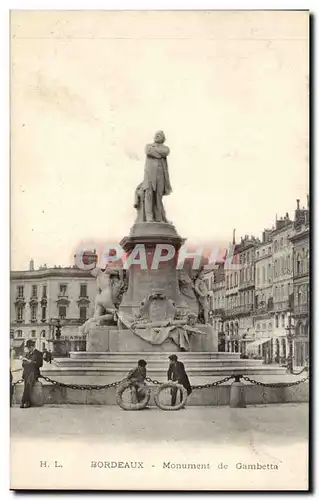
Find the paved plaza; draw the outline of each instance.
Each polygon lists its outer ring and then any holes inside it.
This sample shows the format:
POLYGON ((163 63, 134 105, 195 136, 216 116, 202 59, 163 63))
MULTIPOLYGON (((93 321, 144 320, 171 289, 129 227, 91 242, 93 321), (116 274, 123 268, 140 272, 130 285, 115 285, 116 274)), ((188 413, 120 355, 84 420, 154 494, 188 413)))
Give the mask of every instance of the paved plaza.
POLYGON ((21 409, 17 406, 11 407, 11 431, 12 437, 37 437, 58 438, 69 437, 90 439, 90 436, 103 436, 109 441, 126 441, 135 440, 170 441, 180 442, 194 440, 211 441, 222 444, 232 444, 246 442, 251 439, 252 434, 256 443, 291 444, 298 442, 306 443, 308 432, 308 404, 304 403, 298 404, 268 405, 253 406, 242 409, 232 409, 228 407, 189 407, 179 411, 162 411, 156 408, 151 408, 141 411, 125 411, 116 406, 68 405, 45 406, 39 408, 21 409))

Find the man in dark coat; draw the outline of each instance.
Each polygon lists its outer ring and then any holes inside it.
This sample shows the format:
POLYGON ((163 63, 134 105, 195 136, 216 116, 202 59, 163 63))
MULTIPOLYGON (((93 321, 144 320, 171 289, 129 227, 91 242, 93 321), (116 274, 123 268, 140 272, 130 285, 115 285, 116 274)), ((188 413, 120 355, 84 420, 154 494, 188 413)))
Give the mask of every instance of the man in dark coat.
POLYGON ((22 362, 23 372, 22 378, 24 379, 24 390, 20 407, 23 408, 29 408, 31 405, 31 395, 33 387, 35 382, 40 376, 40 368, 43 364, 43 357, 42 353, 35 348, 35 342, 30 339, 26 341, 27 354, 22 358, 22 362))
MULTIPOLYGON (((172 355, 168 357, 170 361, 168 372, 168 380, 171 381, 176 382, 181 385, 186 389, 188 395, 190 395, 192 391, 191 385, 183 363, 179 361, 177 355, 172 355)), ((177 388, 171 388, 171 405, 175 407, 177 395, 177 388)), ((180 396, 182 399, 182 395, 180 392, 180 396)))
POLYGON ((133 385, 132 386, 131 395, 133 403, 142 401, 144 397, 144 393, 143 389, 145 385, 146 373, 146 368, 147 362, 142 359, 138 361, 138 366, 130 371, 127 376, 127 379, 131 381, 133 385))

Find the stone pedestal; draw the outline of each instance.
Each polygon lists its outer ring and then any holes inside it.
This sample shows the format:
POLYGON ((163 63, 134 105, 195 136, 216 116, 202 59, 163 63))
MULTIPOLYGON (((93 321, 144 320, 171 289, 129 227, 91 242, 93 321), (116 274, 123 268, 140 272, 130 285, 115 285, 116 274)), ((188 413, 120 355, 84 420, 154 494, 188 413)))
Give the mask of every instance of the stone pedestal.
MULTIPOLYGON (((176 344, 170 339, 159 345, 150 344, 128 329, 117 329, 112 326, 101 326, 92 328, 87 340, 87 352, 134 352, 179 352, 180 350, 176 344)), ((213 329, 210 325, 204 325, 200 324, 195 326, 204 333, 198 334, 190 335, 190 342, 191 352, 217 352, 218 348, 218 338, 213 329)))
POLYGON ((129 255, 136 246, 140 244, 145 248, 147 261, 147 269, 142 269, 138 263, 131 266, 128 271, 129 275, 129 286, 120 306, 120 311, 130 314, 137 312, 143 300, 156 290, 161 292, 169 299, 173 300, 178 308, 186 309, 187 305, 181 295, 179 290, 176 266, 177 258, 177 253, 184 241, 178 234, 174 226, 168 223, 156 222, 142 222, 134 225, 131 230, 129 236, 124 238, 120 243, 123 248, 129 255), (175 255, 170 260, 160 263, 158 269, 152 269, 152 265, 155 251, 158 244, 172 245, 175 250, 175 255))
POLYGON ((109 333, 109 342, 110 352, 167 352, 171 353, 180 351, 179 350, 178 346, 169 339, 162 344, 158 345, 151 344, 147 342, 138 336, 134 334, 131 330, 127 329, 120 329, 118 330, 111 330, 109 333))
POLYGON ((63 357, 67 357, 68 355, 67 343, 65 339, 53 339, 55 340, 50 340, 48 341, 52 343, 52 356, 56 358, 63 357))
POLYGON ((204 352, 218 352, 218 334, 214 330, 214 329, 211 325, 199 324, 195 326, 199 330, 203 332, 203 335, 197 334, 191 336, 191 351, 204 352))
POLYGON ((109 331, 115 327, 113 326, 101 326, 99 327, 91 328, 89 333, 87 337, 87 344, 86 351, 91 352, 106 352, 110 351, 109 340, 109 331))
POLYGON ((36 381, 32 389, 31 396, 31 400, 32 406, 39 407, 43 406, 44 404, 44 397, 42 384, 40 381, 36 381))

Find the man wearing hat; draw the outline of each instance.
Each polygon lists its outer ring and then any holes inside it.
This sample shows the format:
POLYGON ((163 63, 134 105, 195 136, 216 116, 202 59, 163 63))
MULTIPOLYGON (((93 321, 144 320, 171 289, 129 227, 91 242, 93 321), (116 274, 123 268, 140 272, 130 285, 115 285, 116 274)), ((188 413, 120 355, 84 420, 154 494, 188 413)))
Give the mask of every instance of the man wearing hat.
MULTIPOLYGON (((171 381, 176 382, 181 385, 186 389, 188 395, 190 395, 192 391, 191 385, 183 363, 179 361, 177 355, 170 355, 169 358, 170 362, 168 372, 168 380, 171 381)), ((177 388, 171 388, 171 406, 175 406, 176 402, 177 392, 177 388)), ((182 399, 182 394, 181 397, 182 399)))
POLYGON ((21 403, 20 408, 29 408, 31 405, 31 397, 32 389, 36 380, 40 377, 40 372, 39 368, 43 366, 43 358, 42 353, 35 348, 35 342, 29 338, 26 343, 26 349, 27 351, 25 357, 19 358, 22 359, 23 374, 22 377, 24 380, 24 389, 21 403))
POLYGON ((131 394, 133 403, 142 401, 144 397, 144 394, 142 390, 145 385, 146 373, 146 368, 147 362, 143 359, 138 361, 137 367, 133 369, 128 373, 127 378, 129 380, 133 383, 132 388, 131 394))

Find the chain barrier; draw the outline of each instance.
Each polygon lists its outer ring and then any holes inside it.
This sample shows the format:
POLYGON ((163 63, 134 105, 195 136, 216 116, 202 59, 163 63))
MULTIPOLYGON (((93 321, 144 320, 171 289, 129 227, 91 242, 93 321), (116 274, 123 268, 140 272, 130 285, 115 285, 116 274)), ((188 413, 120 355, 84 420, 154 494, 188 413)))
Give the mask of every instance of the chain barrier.
POLYGON ((149 377, 146 377, 145 381, 146 380, 148 382, 153 384, 154 385, 161 385, 165 382, 159 382, 158 380, 154 380, 149 377))
POLYGON ((297 381, 289 383, 264 383, 251 378, 247 376, 238 376, 242 379, 255 385, 266 387, 278 388, 295 386, 301 383, 306 382, 309 378, 309 374, 297 381))
POLYGON ((68 384, 54 380, 50 378, 45 376, 43 376, 39 377, 50 383, 56 386, 64 387, 73 389, 78 390, 98 390, 107 389, 113 387, 118 387, 125 379, 107 384, 101 385, 94 385, 72 384, 68 384))
POLYGON ((294 372, 293 369, 292 369, 287 366, 287 368, 289 372, 290 373, 297 376, 301 374, 306 371, 309 372, 309 367, 307 364, 306 366, 302 368, 299 372, 294 372))
POLYGON ((232 376, 228 376, 222 379, 209 383, 202 385, 196 385, 192 386, 192 389, 195 390, 201 389, 208 388, 216 387, 234 378, 235 377, 233 374, 232 376))
POLYGON ((14 386, 18 384, 23 382, 24 381, 22 378, 17 381, 12 383, 12 386, 14 386))
MULTIPOLYGON (((216 387, 232 379, 239 380, 241 379, 252 384, 265 387, 281 388, 282 387, 291 387, 307 381, 309 378, 309 373, 300 380, 288 383, 264 383, 243 375, 234 375, 228 376, 214 382, 201 385, 196 385, 192 386, 192 390, 197 390, 216 387)), ((39 377, 55 386, 69 388, 77 390, 99 390, 117 387, 128 379, 124 379, 117 381, 102 385, 68 384, 54 380, 46 376, 42 376, 39 377)), ((146 382, 159 386, 164 383, 146 376, 146 382)), ((11 384, 14 386, 23 382, 23 379, 21 379, 11 384)), ((308 368, 305 367, 300 373, 307 371, 308 373, 308 368)))

